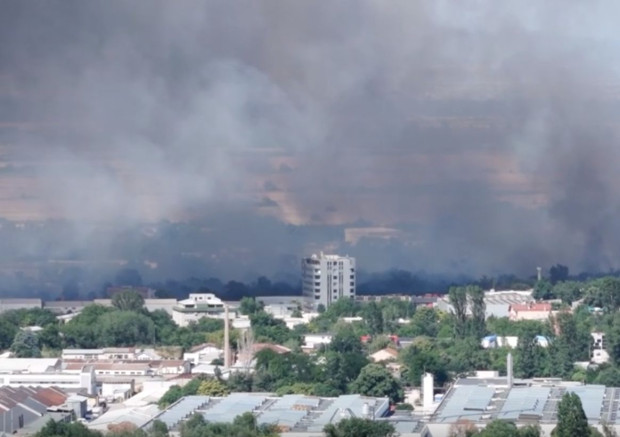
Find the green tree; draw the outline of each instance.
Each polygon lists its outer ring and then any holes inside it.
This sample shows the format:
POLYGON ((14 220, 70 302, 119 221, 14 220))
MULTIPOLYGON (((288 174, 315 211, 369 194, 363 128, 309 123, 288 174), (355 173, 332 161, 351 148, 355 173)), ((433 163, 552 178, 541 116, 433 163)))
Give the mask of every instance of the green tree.
POLYGON ((262 302, 257 302, 255 298, 246 296, 241 299, 239 305, 239 310, 241 314, 246 315, 252 315, 258 312, 263 310, 264 306, 262 302))
POLYGON ((356 380, 351 384, 350 391, 354 393, 359 393, 366 396, 379 397, 389 397, 392 404, 397 403, 403 400, 403 390, 400 384, 389 372, 386 368, 378 364, 369 364, 362 369, 356 380))
POLYGON ((357 418, 348 418, 340 421, 336 424, 329 424, 324 427, 323 431, 327 437, 392 437, 396 435, 395 429, 390 423, 379 421, 374 421, 369 419, 357 418))
POLYGON ((586 293, 585 300, 588 305, 603 308, 608 312, 613 312, 620 308, 620 279, 615 277, 603 277, 590 282, 586 287, 586 293))
POLYGON ((615 313, 612 317, 611 322, 607 328, 606 332, 607 350, 612 360, 616 365, 620 364, 620 313, 615 313))
POLYGON ((223 397, 229 394, 228 386, 222 382, 214 378, 205 380, 201 383, 197 391, 197 394, 201 395, 217 397, 223 397))
POLYGON ((140 294, 133 290, 124 290, 114 294, 111 300, 114 307, 121 311, 129 311, 140 312, 144 307, 144 299, 140 294))
POLYGON ((37 358, 41 357, 40 345, 38 336, 33 332, 25 330, 19 330, 16 334, 11 345, 10 350, 17 358, 37 358))
POLYGON ((85 348, 95 348, 101 346, 98 334, 99 318, 105 314, 116 311, 112 308, 92 304, 87 306, 73 319, 61 326, 61 332, 63 335, 66 346, 70 347, 85 348))
POLYGON ((566 281, 569 276, 569 267, 559 264, 552 266, 549 270, 549 276, 551 284, 555 284, 561 281, 566 281))
POLYGON ((43 330, 37 333, 41 347, 56 350, 62 349, 62 339, 58 325, 54 324, 45 326, 43 330))
POLYGON ((70 423, 59 421, 49 420, 46 425, 35 434, 35 437, 103 437, 102 432, 91 430, 81 423, 75 422, 70 423))
POLYGON ((0 349, 4 350, 10 347, 15 336, 19 328, 4 317, 0 316, 0 349))
POLYGON ((514 423, 501 420, 494 420, 487 425, 484 429, 474 434, 477 437, 540 437, 540 428, 532 425, 520 428, 517 428, 514 423))
POLYGON ((368 329, 369 334, 374 335, 383 333, 384 322, 383 319, 383 314, 376 302, 370 302, 364 306, 362 312, 362 316, 368 329))
POLYGON ((583 285, 582 283, 574 281, 564 281, 558 282, 553 286, 553 293, 556 297, 561 299, 564 304, 570 305, 581 298, 583 285))
POLYGON ((155 334, 156 330, 153 322, 148 316, 130 311, 114 311, 102 315, 98 321, 97 332, 99 339, 99 344, 103 346, 131 346, 145 344, 153 344, 155 341, 155 334))
POLYGON ((448 380, 447 359, 440 353, 439 349, 433 341, 428 339, 424 339, 413 344, 401 350, 399 358, 406 367, 406 371, 404 376, 409 383, 418 386, 421 384, 421 377, 426 372, 433 373, 437 385, 442 385, 448 380))
POLYGON ((467 291, 465 287, 451 287, 448 295, 450 303, 451 304, 454 316, 454 336, 457 338, 464 338, 467 333, 467 308, 468 304, 467 300, 467 291))
POLYGON ((251 392, 253 384, 253 376, 251 373, 241 372, 233 372, 229 377, 226 382, 231 392, 251 392))
POLYGON ((183 397, 183 391, 181 387, 177 385, 172 385, 164 394, 160 399, 158 403, 159 407, 163 409, 170 405, 174 403, 183 397))
POLYGON ((477 339, 481 339, 485 335, 486 326, 485 322, 486 316, 486 307, 484 299, 484 292, 479 286, 467 286, 467 293, 471 302, 472 313, 471 330, 470 334, 477 339))
POLYGON ((436 309, 425 307, 421 307, 416 309, 415 312, 411 318, 409 323, 402 326, 399 331, 399 335, 404 336, 409 336, 413 337, 418 336, 423 336, 436 337, 439 329, 439 319, 436 309))
POLYGON ((596 383, 599 384, 604 385, 608 387, 616 387, 620 386, 620 369, 616 366, 607 366, 601 370, 598 374, 596 378, 596 383))
POLYGON ((554 298, 553 292, 553 288, 551 283, 545 279, 540 279, 542 280, 536 282, 532 295, 535 299, 540 300, 545 300, 554 298))
POLYGON ((556 428, 552 431, 552 436, 557 437, 564 437, 587 436, 591 435, 586 416, 582 406, 581 399, 574 393, 565 393, 560 401, 558 405, 558 422, 556 428))
POLYGON ((277 389, 276 393, 278 396, 282 396, 290 394, 297 394, 314 395, 315 384, 309 383, 298 382, 290 385, 283 386, 277 389))
POLYGON ((530 332, 519 338, 518 344, 516 349, 515 366, 515 375, 524 378, 530 378, 536 376, 540 376, 540 358, 542 354, 542 348, 537 345, 534 334, 530 332))
POLYGON ((169 437, 169 432, 168 428, 165 423, 160 420, 155 419, 152 423, 149 433, 149 437, 169 437))
POLYGON ((251 315, 250 318, 251 324, 255 339, 259 341, 267 341, 282 344, 290 339, 298 336, 288 329, 284 321, 279 319, 275 319, 272 315, 260 310, 259 312, 251 315))

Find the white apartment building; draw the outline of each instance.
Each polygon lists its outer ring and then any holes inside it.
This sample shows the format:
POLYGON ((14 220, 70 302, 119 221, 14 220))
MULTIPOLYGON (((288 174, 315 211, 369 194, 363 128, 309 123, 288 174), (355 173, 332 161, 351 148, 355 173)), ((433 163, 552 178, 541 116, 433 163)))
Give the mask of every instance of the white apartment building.
MULTIPOLYGON (((192 322, 196 322, 204 317, 218 318, 225 319, 225 305, 223 301, 211 293, 190 293, 188 299, 178 301, 178 304, 172 309, 172 318, 175 323, 182 327, 186 327, 192 322)), ((235 317, 232 313, 229 317, 235 317)))
POLYGON ((314 308, 321 304, 327 308, 331 303, 343 298, 350 299, 355 299, 355 258, 347 256, 331 255, 326 255, 322 253, 319 255, 314 254, 310 257, 302 259, 302 281, 303 293, 307 303, 314 308))

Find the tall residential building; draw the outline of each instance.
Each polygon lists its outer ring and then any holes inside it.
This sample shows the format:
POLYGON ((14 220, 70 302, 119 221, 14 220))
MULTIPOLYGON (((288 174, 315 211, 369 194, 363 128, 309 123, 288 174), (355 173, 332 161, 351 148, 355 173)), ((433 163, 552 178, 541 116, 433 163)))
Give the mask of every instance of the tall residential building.
POLYGON ((320 253, 320 255, 314 254, 310 257, 302 259, 302 283, 304 296, 309 304, 315 308, 321 303, 327 308, 331 303, 343 298, 350 299, 355 299, 355 258, 347 256, 327 255, 320 253))

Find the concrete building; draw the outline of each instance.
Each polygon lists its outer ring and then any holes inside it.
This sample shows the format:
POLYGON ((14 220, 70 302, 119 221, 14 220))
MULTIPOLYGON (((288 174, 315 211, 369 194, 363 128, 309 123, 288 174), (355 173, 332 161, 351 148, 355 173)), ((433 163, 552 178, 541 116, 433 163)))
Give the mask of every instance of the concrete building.
POLYGON ((225 310, 225 303, 220 299, 211 293, 194 293, 189 295, 188 299, 179 301, 172 311, 172 318, 175 323, 181 327, 187 326, 192 322, 196 322, 204 317, 223 318, 225 310))
POLYGON ((510 306, 509 311, 509 316, 510 320, 533 320, 544 321, 549 319, 552 314, 552 307, 551 303, 545 302, 540 302, 538 303, 532 302, 524 304, 515 304, 510 306))
POLYGON ((77 360, 65 363, 63 369, 66 372, 74 372, 86 366, 92 368, 98 382, 106 381, 107 379, 148 377, 161 376, 176 376, 191 373, 191 365, 188 361, 182 360, 128 360, 124 361, 112 360, 77 360))
POLYGON ((398 357, 398 351, 392 348, 388 347, 376 352, 370 355, 370 359, 374 362, 380 363, 383 362, 395 361, 398 357))
POLYGON ((151 361, 164 359, 154 348, 148 348, 144 349, 127 347, 128 348, 112 348, 90 349, 63 349, 61 356, 63 360, 137 360, 151 361))
POLYGON ((43 304, 41 299, 33 298, 4 298, 0 300, 0 313, 12 310, 25 309, 42 308, 43 304))
MULTIPOLYGON (((485 317, 488 318, 492 316, 498 318, 505 317, 509 317, 510 313, 510 309, 512 305, 527 304, 534 301, 532 295, 532 290, 522 291, 516 291, 512 290, 506 291, 498 291, 492 290, 486 292, 484 297, 485 307, 485 317)), ((452 313, 453 309, 447 294, 437 300, 435 306, 438 309, 445 312, 452 313)), ((467 311, 468 314, 471 314, 471 308, 469 304, 467 311)))
POLYGON ((204 396, 187 396, 152 418, 153 420, 143 426, 148 431, 154 419, 164 423, 173 433, 178 430, 181 424, 196 411, 200 411, 208 422, 230 423, 238 416, 248 412, 254 414, 259 425, 265 424, 276 425, 282 436, 321 436, 325 425, 338 422, 344 418, 357 417, 378 420, 389 414, 390 405, 388 398, 376 398, 357 395, 345 395, 335 398, 325 398, 302 395, 287 395, 280 397, 267 394, 251 393, 235 393, 223 398, 215 398, 204 396))
POLYGON ((307 306, 315 308, 322 304, 326 309, 331 303, 341 299, 354 299, 356 286, 356 265, 355 258, 347 256, 331 255, 326 255, 321 253, 318 255, 314 254, 310 257, 302 259, 302 287, 305 300, 307 306))
MULTIPOLYGON (((505 347, 510 348, 515 348, 518 346, 519 338, 516 336, 504 336, 490 335, 483 338, 481 342, 482 347, 486 349, 491 348, 505 347)), ((545 348, 550 345, 550 340, 548 337, 541 335, 536 335, 534 338, 535 343, 539 346, 545 348)))
POLYGON ((92 366, 83 364, 68 372, 60 359, 36 358, 4 358, 0 360, 0 386, 19 387, 25 386, 56 387, 66 390, 75 391, 83 391, 89 394, 96 394, 96 383, 95 372, 92 366))
POLYGON ((595 364, 602 364, 607 363, 610 359, 609 353, 606 349, 605 332, 591 332, 592 339, 591 358, 591 362, 595 364))
POLYGON ((183 354, 183 359, 190 362, 191 364, 196 365, 203 363, 206 364, 210 364, 214 360, 219 359, 223 359, 224 354, 224 350, 218 347, 214 344, 208 343, 204 343, 199 345, 195 346, 188 351, 183 354))
POLYGON ((253 343, 248 351, 241 350, 237 353, 236 360, 232 367, 243 369, 254 369, 256 362, 255 357, 258 352, 265 350, 270 350, 280 355, 290 353, 291 349, 281 345, 266 343, 253 343))
POLYGON ((549 436, 551 431, 557 424, 557 413, 558 404, 563 395, 568 392, 577 394, 581 399, 585 414, 590 425, 601 429, 603 423, 607 423, 617 432, 620 428, 620 421, 618 415, 618 403, 620 399, 620 389, 596 385, 586 385, 576 382, 567 382, 552 378, 548 379, 515 380, 512 386, 508 385, 506 377, 492 378, 466 378, 457 380, 428 420, 424 436, 438 436, 442 425, 450 424, 453 429, 465 423, 481 428, 491 421, 499 419, 515 422, 519 426, 531 424, 538 424, 543 432, 542 435, 549 436))
MULTIPOLYGON (((63 391, 57 388, 25 387, 12 387, 4 386, 0 388, 0 432, 5 435, 17 433, 27 429, 40 420, 45 421, 49 420, 53 417, 48 411, 51 409, 64 405, 69 399, 68 395, 63 391)), ((64 415, 53 418, 57 419, 63 419, 64 415)), ((67 421, 70 417, 70 414, 68 414, 67 421)), ((32 430, 36 432, 38 429, 32 430)))
MULTIPOLYGON (((144 301, 144 307, 149 311, 163 310, 172 316, 173 309, 178 303, 176 299, 167 299, 149 298, 145 298, 144 301)), ((109 307, 112 306, 112 299, 96 299, 90 303, 109 307)))
POLYGON ((121 293, 129 291, 137 293, 144 299, 152 299, 156 297, 156 290, 148 287, 138 286, 114 286, 112 287, 108 287, 106 291, 107 296, 111 298, 115 295, 121 293))
POLYGON ((78 301, 45 301, 43 304, 43 308, 47 309, 56 314, 61 315, 73 314, 78 313, 85 307, 92 304, 92 301, 84 301, 80 300, 78 301))
POLYGON ((304 334, 304 342, 301 349, 308 351, 312 351, 318 349, 322 345, 327 345, 332 342, 333 334, 329 333, 317 333, 313 334, 304 334))

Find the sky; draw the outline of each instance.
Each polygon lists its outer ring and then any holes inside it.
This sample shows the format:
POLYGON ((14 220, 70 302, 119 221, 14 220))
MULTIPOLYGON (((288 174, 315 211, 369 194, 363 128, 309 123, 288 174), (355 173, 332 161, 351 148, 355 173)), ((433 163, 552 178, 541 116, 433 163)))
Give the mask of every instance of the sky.
POLYGON ((121 226, 143 222, 209 220, 213 215, 238 227, 242 241, 230 229, 217 233, 217 245, 235 244, 257 254, 317 250, 345 250, 361 257, 369 270, 392 266, 436 271, 499 272, 535 272, 535 267, 563 263, 576 270, 604 270, 620 267, 620 231, 616 218, 620 209, 618 127, 620 108, 618 2, 512 1, 341 0, 336 2, 247 0, 229 1, 6 1, 0 3, 0 217, 18 221, 65 219, 76 224, 76 240, 85 236, 80 224, 99 222, 121 226), (290 228, 313 228, 312 237, 291 245, 290 228), (345 240, 345 235, 371 235, 369 228, 386 240, 345 240))

